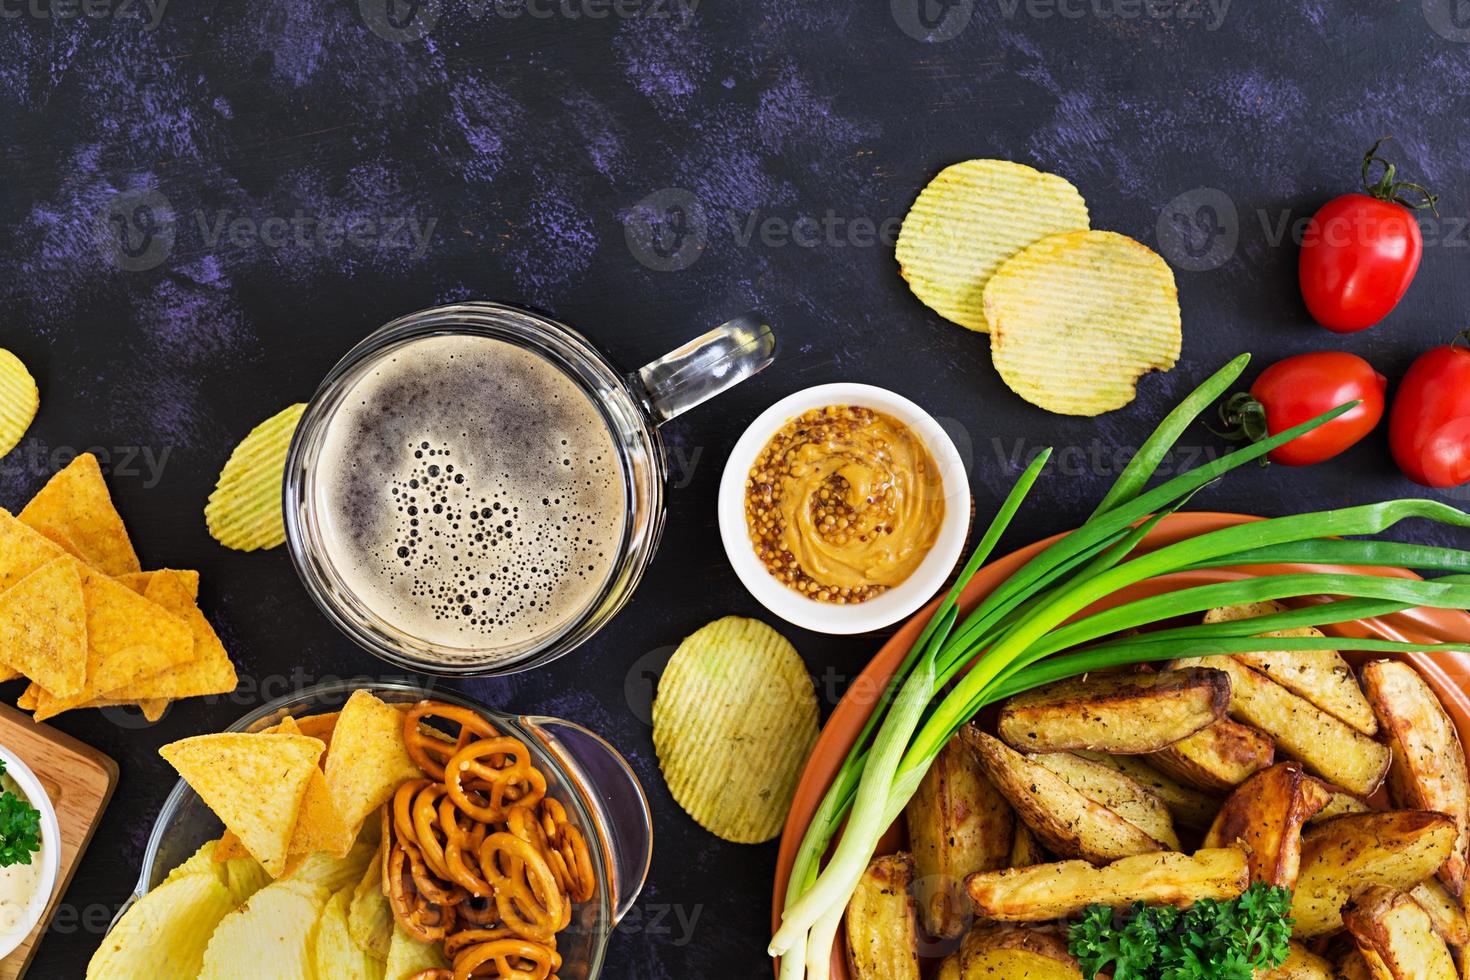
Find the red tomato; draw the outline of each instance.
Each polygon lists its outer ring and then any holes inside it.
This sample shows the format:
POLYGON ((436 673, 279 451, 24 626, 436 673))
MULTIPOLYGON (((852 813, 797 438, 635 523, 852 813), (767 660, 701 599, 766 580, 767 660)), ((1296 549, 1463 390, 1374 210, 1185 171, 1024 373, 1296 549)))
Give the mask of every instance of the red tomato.
POLYGON ((1470 480, 1470 349, 1452 344, 1434 348, 1421 355, 1407 372, 1396 395, 1390 419, 1390 443, 1395 460, 1404 474, 1417 483, 1438 488, 1457 486, 1470 480))
POLYGON ((1417 184, 1395 181, 1395 167, 1376 155, 1382 139, 1365 156, 1363 167, 1364 192, 1342 195, 1324 205, 1310 221, 1304 234, 1299 262, 1299 284, 1310 313, 1318 323, 1337 333, 1355 332, 1373 326, 1389 314, 1405 294, 1418 269, 1422 254, 1422 234, 1410 208, 1434 208, 1436 197, 1417 184), (1409 202, 1400 194, 1405 189, 1424 196, 1423 202, 1409 202), (1377 182, 1370 181, 1369 174, 1375 162, 1384 168, 1377 182))
POLYGON ((1352 400, 1362 401, 1357 407, 1329 422, 1272 450, 1267 456, 1274 462, 1290 466, 1310 465, 1334 457, 1364 438, 1378 423, 1384 413, 1386 381, 1366 360, 1348 353, 1331 351, 1292 356, 1267 368, 1252 385, 1249 394, 1235 395, 1227 405, 1226 423, 1236 425, 1246 437, 1258 440, 1299 425, 1352 400))

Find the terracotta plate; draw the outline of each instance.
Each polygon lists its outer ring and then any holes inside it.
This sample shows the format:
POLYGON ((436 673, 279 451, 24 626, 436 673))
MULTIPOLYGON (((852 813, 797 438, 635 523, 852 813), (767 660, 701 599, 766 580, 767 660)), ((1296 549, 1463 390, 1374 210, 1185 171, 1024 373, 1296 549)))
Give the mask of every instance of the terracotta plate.
MULTIPOLYGON (((922 609, 886 643, 851 686, 823 729, 799 784, 780 844, 773 899, 772 930, 778 928, 782 904, 797 848, 822 797, 871 712, 875 697, 884 689, 939 600, 922 609)), ((1420 609, 1323 628, 1330 635, 1426 643, 1470 639, 1470 614, 1459 610, 1420 609)), ((1089 612, 1181 588, 1258 575, 1303 571, 1363 573, 1402 578, 1417 578, 1408 570, 1347 568, 1340 566, 1275 565, 1181 573, 1139 583, 1090 608, 1089 612)), ((1411 654, 1402 655, 1422 673, 1441 699, 1459 729, 1462 740, 1470 744, 1470 699, 1465 686, 1470 676, 1470 654, 1411 654)), ((1260 518, 1220 513, 1183 513, 1166 518, 1145 541, 1141 550, 1153 550, 1191 537, 1260 518)), ((966 612, 1028 560, 1059 538, 1060 534, 1022 549, 981 568, 962 596, 961 609, 966 612)), ((849 980, 841 933, 833 949, 832 976, 838 980, 849 980)), ((1355 665, 1367 659, 1398 655, 1344 651, 1344 656, 1355 665)), ((902 840, 890 832, 889 839, 902 840)))

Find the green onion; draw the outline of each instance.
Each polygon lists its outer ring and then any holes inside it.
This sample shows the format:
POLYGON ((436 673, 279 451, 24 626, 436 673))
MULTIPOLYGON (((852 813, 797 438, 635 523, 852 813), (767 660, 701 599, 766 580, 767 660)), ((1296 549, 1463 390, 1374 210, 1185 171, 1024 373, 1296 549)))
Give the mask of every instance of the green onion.
POLYGON ((982 707, 1034 687, 1102 668, 1177 658, 1262 651, 1348 648, 1377 651, 1467 649, 1464 645, 1430 645, 1322 637, 1265 637, 1259 633, 1382 615, 1419 606, 1470 607, 1470 575, 1452 574, 1430 581, 1327 573, 1311 565, 1404 566, 1429 571, 1470 572, 1470 551, 1375 540, 1339 540, 1340 536, 1377 534, 1410 517, 1470 528, 1470 515, 1433 500, 1404 500, 1233 525, 1139 555, 1136 550, 1157 523, 1214 480, 1354 408, 1352 402, 1145 490, 1179 435, 1238 378, 1249 358, 1242 354, 1208 379, 1168 415, 1132 460, 1085 524, 1038 553, 960 619, 958 597, 990 554, 1044 468, 1049 452, 1037 457, 1018 480, 958 578, 908 652, 821 802, 796 855, 780 925, 768 950, 781 959, 780 980, 826 980, 834 936, 847 902, 885 830, 899 817, 937 753, 982 707), (1267 563, 1301 565, 1300 571, 1185 588, 1091 613, 1086 610, 1124 588, 1179 571, 1267 563), (1223 605, 1305 596, 1340 597, 1331 601, 1230 623, 1202 624, 1122 637, 1117 634, 1223 605), (843 834, 825 867, 821 863, 840 828, 843 834))

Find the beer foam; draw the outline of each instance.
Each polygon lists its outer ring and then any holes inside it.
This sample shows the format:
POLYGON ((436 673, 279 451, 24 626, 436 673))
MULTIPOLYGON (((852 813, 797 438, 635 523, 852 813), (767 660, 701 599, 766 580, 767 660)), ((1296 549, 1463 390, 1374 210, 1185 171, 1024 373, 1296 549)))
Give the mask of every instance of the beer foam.
POLYGON ((568 375, 541 355, 504 341, 472 335, 420 338, 384 356, 352 384, 327 426, 314 484, 328 558, 347 588, 374 614, 405 633, 436 645, 481 650, 519 647, 560 631, 595 601, 610 575, 622 541, 626 504, 620 459, 612 433, 596 404, 568 375))

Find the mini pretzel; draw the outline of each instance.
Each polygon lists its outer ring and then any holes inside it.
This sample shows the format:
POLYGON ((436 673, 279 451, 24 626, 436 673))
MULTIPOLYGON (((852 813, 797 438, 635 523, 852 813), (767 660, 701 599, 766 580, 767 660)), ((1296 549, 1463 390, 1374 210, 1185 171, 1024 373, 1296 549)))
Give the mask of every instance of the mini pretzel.
POLYGON ((437 701, 421 700, 405 713, 404 737, 405 745, 413 762, 432 779, 440 780, 444 779, 444 765, 452 755, 476 739, 495 738, 499 733, 480 713, 470 709, 437 701), (459 725, 458 734, 453 736, 428 724, 426 720, 433 718, 446 719, 459 725))
POLYGON ((561 966, 561 957, 556 951, 545 945, 519 938, 501 938, 467 947, 454 958, 454 980, 468 980, 473 977, 490 977, 505 980, 546 980, 561 966), (485 966, 491 966, 491 972, 482 972, 485 966))
POLYGON ((449 879, 465 889, 470 895, 483 898, 493 898, 493 889, 478 870, 479 849, 487 833, 486 825, 469 819, 469 830, 461 825, 459 813, 452 800, 446 796, 439 801, 439 824, 446 837, 443 856, 449 879))
POLYGON ((454 926, 454 907, 432 902, 416 887, 418 883, 404 865, 409 861, 409 853, 402 842, 395 842, 388 852, 385 862, 384 877, 385 894, 395 919, 409 934, 423 942, 435 942, 444 939, 454 926))
POLYGON ((565 809, 559 801, 551 798, 544 798, 539 805, 543 832, 553 847, 552 853, 560 859, 557 863, 564 869, 566 877, 566 889, 572 901, 579 903, 589 901, 595 893, 596 882, 586 841, 581 832, 568 821, 565 809))
POLYGON ((507 806, 516 803, 536 804, 545 794, 545 780, 539 771, 530 765, 526 747, 517 739, 502 736, 475 741, 456 752, 445 766, 445 787, 450 797, 461 810, 482 823, 503 824, 507 806), (478 790, 479 799, 470 798, 471 789, 478 790), (491 756, 492 764, 480 761, 491 756), (470 787, 466 786, 467 778, 473 781, 470 787), (500 764, 493 764, 497 756, 500 764))
POLYGON ((530 940, 545 943, 569 923, 570 908, 545 858, 531 844, 508 832, 498 832, 487 837, 480 850, 480 865, 482 872, 494 888, 497 907, 502 922, 516 934, 530 940))

